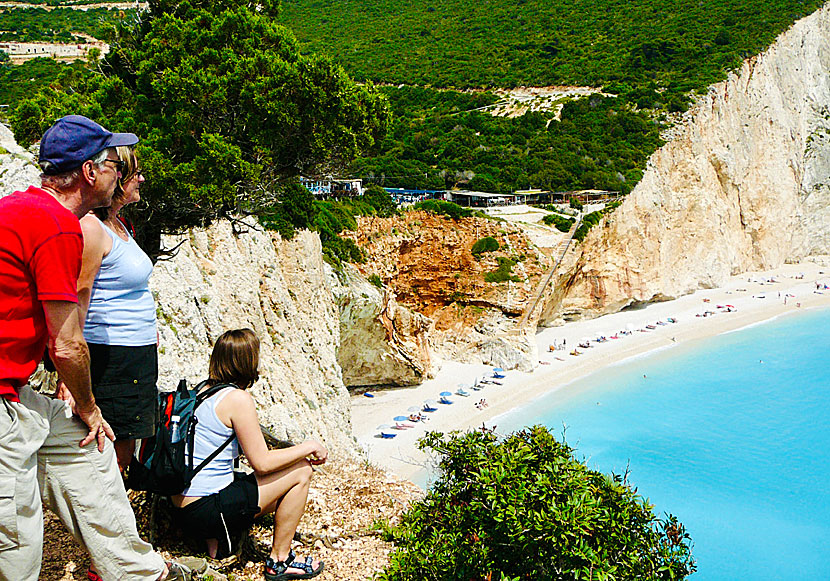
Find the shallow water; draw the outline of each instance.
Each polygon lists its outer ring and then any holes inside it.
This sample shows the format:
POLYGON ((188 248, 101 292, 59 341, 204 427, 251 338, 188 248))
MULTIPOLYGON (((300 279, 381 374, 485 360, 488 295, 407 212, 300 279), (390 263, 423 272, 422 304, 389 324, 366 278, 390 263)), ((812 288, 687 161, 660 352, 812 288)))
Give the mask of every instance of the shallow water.
POLYGON ((830 362, 827 332, 830 327, 830 309, 780 319, 613 366, 496 419, 500 433, 541 422, 566 439, 592 467, 606 473, 630 471, 630 481, 654 504, 656 513, 676 514, 692 536, 699 571, 690 578, 696 581, 830 579, 830 496, 825 489, 830 481, 830 362))

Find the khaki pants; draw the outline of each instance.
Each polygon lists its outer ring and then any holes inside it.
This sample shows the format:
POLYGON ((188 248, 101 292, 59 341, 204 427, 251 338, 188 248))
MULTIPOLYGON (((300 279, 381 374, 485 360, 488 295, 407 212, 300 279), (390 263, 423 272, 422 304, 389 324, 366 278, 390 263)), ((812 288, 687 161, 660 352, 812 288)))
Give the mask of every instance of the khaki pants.
POLYGON ((41 566, 43 539, 43 518, 41 500, 57 514, 71 534, 88 551, 99 574, 106 580, 157 580, 164 568, 163 558, 138 536, 135 519, 119 473, 112 444, 108 440, 104 453, 99 453, 94 442, 80 449, 79 444, 89 430, 77 417, 67 418, 65 402, 51 399, 26 386, 20 390, 20 404, 0 398, 0 579, 37 581, 41 566))

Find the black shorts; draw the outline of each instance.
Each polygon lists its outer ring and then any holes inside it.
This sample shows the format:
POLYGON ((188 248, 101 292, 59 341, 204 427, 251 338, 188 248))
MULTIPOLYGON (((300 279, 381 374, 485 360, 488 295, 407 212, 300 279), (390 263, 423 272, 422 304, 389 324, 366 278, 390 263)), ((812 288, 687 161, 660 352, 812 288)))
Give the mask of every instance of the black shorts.
POLYGON ((219 551, 217 559, 232 554, 232 538, 236 539, 239 535, 249 529, 260 510, 258 488, 255 474, 235 473, 233 482, 217 493, 199 499, 175 511, 179 523, 188 536, 198 540, 215 539, 219 540, 219 551))
POLYGON ((155 434, 158 410, 158 393, 157 389, 158 367, 157 345, 151 345, 135 347, 117 346, 89 343, 91 366, 92 391, 103 416, 114 430, 116 439, 131 439, 146 438, 155 434))

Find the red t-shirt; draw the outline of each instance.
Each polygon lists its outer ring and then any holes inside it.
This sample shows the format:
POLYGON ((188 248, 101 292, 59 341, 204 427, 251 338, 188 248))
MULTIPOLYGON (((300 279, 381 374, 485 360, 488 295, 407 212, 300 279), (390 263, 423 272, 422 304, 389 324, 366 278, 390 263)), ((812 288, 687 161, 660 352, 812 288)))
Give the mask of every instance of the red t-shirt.
POLYGON ((0 396, 12 401, 18 401, 18 389, 27 382, 43 355, 48 336, 42 301, 48 300, 77 302, 77 281, 80 271, 83 246, 83 238, 78 218, 46 191, 32 186, 24 192, 16 192, 0 199, 0 396))

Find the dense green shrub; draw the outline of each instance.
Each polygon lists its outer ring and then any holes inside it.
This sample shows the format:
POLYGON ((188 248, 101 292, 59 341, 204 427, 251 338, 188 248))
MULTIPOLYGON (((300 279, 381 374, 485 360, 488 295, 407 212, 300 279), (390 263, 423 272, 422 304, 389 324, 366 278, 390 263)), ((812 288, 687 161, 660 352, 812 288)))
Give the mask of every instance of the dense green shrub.
POLYGON ((381 187, 371 183, 366 189, 362 197, 375 211, 378 216, 387 217, 397 214, 397 205, 389 193, 381 187))
POLYGON ((554 225, 559 231, 564 232, 568 232, 574 223, 574 219, 566 218, 554 213, 544 216, 542 220, 544 224, 549 225, 554 225))
POLYGON ((624 479, 595 472, 573 457, 573 449, 555 439, 544 427, 538 426, 515 433, 502 440, 486 429, 463 434, 429 433, 418 442, 420 447, 440 455, 438 478, 425 498, 404 514, 400 525, 386 530, 396 544, 389 567, 378 577, 382 581, 463 580, 657 580, 682 579, 695 571, 689 535, 673 516, 659 521, 648 504, 624 479))
POLYGON ((581 201, 577 198, 576 197, 572 197, 570 198, 569 199, 569 207, 580 211, 582 210, 584 206, 581 201))
POLYGON ((383 286, 382 280, 380 279, 379 275, 375 274, 370 274, 367 279, 370 283, 378 288, 382 288, 383 286))
POLYGON ((320 236, 324 257, 337 266, 343 261, 361 263, 366 261, 366 253, 351 240, 340 236, 344 230, 352 231, 356 229, 355 214, 366 213, 374 213, 374 208, 359 200, 327 201, 315 200, 314 196, 298 182, 291 182, 281 190, 278 203, 262 211, 259 216, 260 223, 268 229, 277 231, 285 239, 292 239, 297 230, 307 229, 317 231, 320 236))
POLYGON ((413 205, 411 209, 427 211, 439 215, 444 215, 455 220, 465 217, 470 217, 475 214, 471 209, 460 206, 454 203, 442 200, 424 200, 413 205))
POLYGON ((605 213, 602 209, 597 211, 592 212, 584 216, 581 224, 574 233, 574 238, 581 242, 586 236, 589 230, 599 222, 605 213))
POLYGON ((476 256, 479 256, 484 253, 498 251, 500 248, 499 242, 494 238, 490 236, 487 236, 476 241, 471 248, 471 253, 476 256))
POLYGON ((485 282, 496 283, 500 283, 508 281, 519 282, 520 278, 517 276, 512 274, 512 268, 516 265, 516 261, 505 257, 497 257, 496 259, 499 265, 495 271, 489 272, 484 274, 484 278, 485 282))
POLYGON ((552 121, 553 113, 531 112, 516 118, 495 117, 476 108, 489 101, 479 93, 462 93, 406 87, 381 87, 388 97, 394 113, 392 129, 382 143, 379 155, 358 157, 351 167, 351 172, 372 182, 391 187, 417 187, 431 189, 477 189, 503 194, 533 186, 552 191, 565 191, 596 188, 627 193, 638 181, 648 156, 663 143, 659 135, 661 126, 646 111, 635 111, 624 99, 595 96, 565 103, 559 121, 552 121))
POLYGON ((344 0, 322 3, 317 0, 294 0, 284 2, 280 20, 293 30, 306 49, 335 57, 356 78, 400 84, 458 88, 569 85, 606 86, 606 91, 621 94, 643 87, 638 97, 659 101, 720 81, 739 59, 759 52, 794 21, 821 7, 823 0, 641 0, 635 3, 618 0, 521 0, 510 2, 479 2, 468 0, 415 0, 403 3, 392 0, 344 0))

